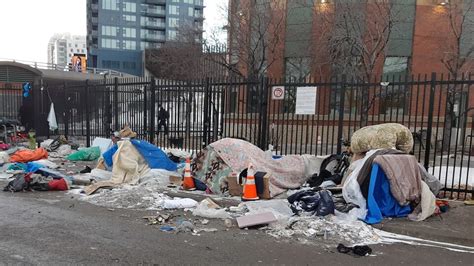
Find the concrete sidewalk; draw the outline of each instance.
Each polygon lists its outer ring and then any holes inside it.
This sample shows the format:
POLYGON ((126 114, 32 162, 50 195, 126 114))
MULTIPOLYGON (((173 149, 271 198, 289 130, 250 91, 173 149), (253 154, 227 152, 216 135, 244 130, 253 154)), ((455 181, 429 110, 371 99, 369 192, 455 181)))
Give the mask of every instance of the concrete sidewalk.
POLYGON ((461 202, 453 201, 449 201, 450 207, 448 211, 440 215, 431 217, 424 221, 418 222, 411 221, 406 218, 384 219, 381 224, 374 225, 374 227, 385 231, 430 240, 450 243, 469 246, 474 246, 474 206, 469 206, 465 205, 461 202))

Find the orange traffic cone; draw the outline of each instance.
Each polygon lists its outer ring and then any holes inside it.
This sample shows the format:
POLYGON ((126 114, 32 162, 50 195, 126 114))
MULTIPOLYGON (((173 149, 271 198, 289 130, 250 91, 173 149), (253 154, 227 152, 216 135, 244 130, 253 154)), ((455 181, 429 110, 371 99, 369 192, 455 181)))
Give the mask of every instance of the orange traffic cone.
POLYGON ((182 185, 183 189, 188 190, 196 190, 195 185, 193 177, 191 175, 190 160, 189 156, 186 160, 184 172, 184 179, 182 185))
POLYGON ((248 169, 247 170, 247 176, 245 184, 243 189, 243 193, 242 200, 247 201, 256 200, 260 199, 258 198, 256 185, 255 183, 254 170, 252 165, 249 165, 248 169))

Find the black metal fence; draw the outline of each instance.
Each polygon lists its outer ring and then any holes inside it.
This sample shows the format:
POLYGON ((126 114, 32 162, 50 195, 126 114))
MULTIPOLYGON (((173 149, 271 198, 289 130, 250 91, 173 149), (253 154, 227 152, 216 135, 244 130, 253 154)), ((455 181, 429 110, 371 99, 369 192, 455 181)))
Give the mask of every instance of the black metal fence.
MULTIPOLYGON (((187 150, 195 151, 222 137, 234 137, 243 138, 266 150, 271 144, 276 155, 297 154, 314 154, 321 155, 342 152, 342 140, 350 140, 352 133, 363 126, 391 122, 404 124, 411 130, 415 140, 413 152, 422 164, 447 187, 448 197, 463 198, 473 194, 474 172, 472 168, 474 151, 473 142, 474 93, 472 76, 463 76, 455 80, 448 76, 432 74, 400 78, 391 77, 383 80, 359 81, 343 79, 290 81, 264 78, 257 81, 208 79, 189 81, 172 81, 141 78, 133 79, 109 79, 76 83, 44 84, 44 90, 35 90, 36 129, 47 127, 46 119, 51 100, 55 105, 60 134, 84 138, 87 146, 95 136, 107 137, 127 124, 138 133, 139 138, 146 139, 162 147, 180 147, 187 150), (165 123, 158 118, 160 106, 169 112, 169 118, 165 123), (281 98, 275 97, 284 91, 281 98)), ((2 102, 8 101, 2 96, 2 102)))

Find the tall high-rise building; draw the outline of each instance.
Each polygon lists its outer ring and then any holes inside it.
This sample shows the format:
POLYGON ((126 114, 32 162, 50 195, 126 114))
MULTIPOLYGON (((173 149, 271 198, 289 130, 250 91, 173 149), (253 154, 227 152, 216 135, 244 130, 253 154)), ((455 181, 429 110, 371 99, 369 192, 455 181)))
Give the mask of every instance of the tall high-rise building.
POLYGON ((56 34, 51 37, 48 43, 48 49, 47 53, 48 55, 47 62, 50 64, 55 64, 59 66, 67 67, 71 61, 74 54, 87 54, 86 43, 86 37, 84 36, 72 35, 68 33, 63 33, 59 34, 56 34))
POLYGON ((111 69, 139 76, 143 75, 143 51, 147 48, 159 48, 166 40, 175 40, 178 35, 178 31, 186 27, 191 27, 198 32, 196 39, 202 39, 203 17, 203 0, 87 0, 87 31, 88 66, 111 69))

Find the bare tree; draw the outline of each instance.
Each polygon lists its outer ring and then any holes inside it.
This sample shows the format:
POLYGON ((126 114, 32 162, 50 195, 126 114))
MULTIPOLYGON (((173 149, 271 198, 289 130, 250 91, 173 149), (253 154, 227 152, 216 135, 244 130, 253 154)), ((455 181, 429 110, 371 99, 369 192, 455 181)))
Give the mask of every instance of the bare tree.
MULTIPOLYGON (((330 3, 316 3, 314 9, 317 28, 314 32, 312 50, 312 60, 313 70, 326 66, 332 69, 333 76, 344 76, 349 80, 353 80, 357 82, 369 82, 381 74, 380 68, 383 64, 391 34, 396 29, 396 25, 400 17, 397 10, 394 6, 393 1, 387 0, 371 1, 373 0, 345 1, 337 0, 330 3)), ((364 88, 357 97, 361 104, 361 126, 367 125, 369 111, 375 101, 374 96, 370 99, 369 91, 364 88)))
POLYGON ((177 80, 188 80, 200 78, 202 75, 200 66, 203 59, 201 44, 199 38, 201 31, 193 25, 180 25, 176 38, 168 41, 163 44, 162 47, 155 49, 147 49, 145 53, 147 69, 155 76, 159 78, 177 80))
MULTIPOLYGON (((256 0, 236 0, 231 2, 223 9, 227 14, 228 22, 225 28, 228 32, 227 53, 223 54, 216 62, 227 68, 229 72, 235 76, 244 77, 250 79, 255 79, 266 74, 268 70, 276 61, 282 59, 279 55, 283 42, 281 34, 284 27, 284 17, 285 5, 284 1, 256 0)), ((219 40, 212 40, 213 36, 211 34, 211 43, 219 43, 219 40)), ((212 51, 212 46, 208 48, 212 51)))
MULTIPOLYGON (((448 36, 444 42, 439 43, 439 48, 444 54, 441 60, 442 63, 448 71, 451 80, 455 81, 463 78, 464 73, 474 66, 474 21, 472 18, 474 13, 472 0, 454 0, 443 7, 445 9, 441 14, 449 26, 448 36)), ((447 88, 447 103, 445 125, 445 130, 443 142, 443 150, 449 149, 449 139, 451 138, 452 128, 456 126, 456 120, 455 105, 460 103, 465 93, 465 88, 461 85, 455 83, 447 88)), ((459 118, 458 122, 463 123, 467 111, 463 113, 459 112, 459 118)))

